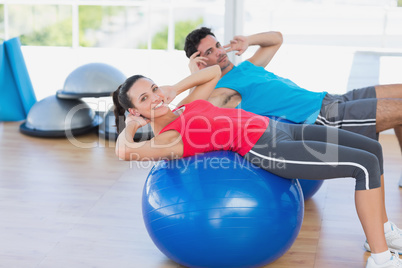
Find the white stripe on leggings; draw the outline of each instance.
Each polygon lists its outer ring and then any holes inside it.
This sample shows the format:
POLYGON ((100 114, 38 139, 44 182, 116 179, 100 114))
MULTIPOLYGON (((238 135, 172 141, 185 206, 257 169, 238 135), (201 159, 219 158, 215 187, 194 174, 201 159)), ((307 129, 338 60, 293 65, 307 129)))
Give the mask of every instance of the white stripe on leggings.
POLYGON ((315 120, 324 125, 339 127, 343 125, 348 126, 365 126, 376 125, 376 119, 347 119, 335 121, 332 122, 320 115, 318 115, 317 120, 315 120))
POLYGON ((316 123, 320 123, 321 125, 333 127, 337 128, 346 127, 350 127, 355 126, 359 127, 368 126, 376 126, 376 123, 366 123, 350 124, 332 124, 324 122, 317 118, 316 123))
POLYGON ((285 163, 295 164, 310 165, 348 165, 355 166, 362 169, 364 171, 366 178, 366 190, 369 190, 369 177, 368 170, 363 166, 357 163, 349 162, 325 162, 327 163, 321 162, 316 162, 302 161, 286 160, 278 159, 266 156, 250 150, 249 152, 261 158, 269 160, 274 161, 285 163))

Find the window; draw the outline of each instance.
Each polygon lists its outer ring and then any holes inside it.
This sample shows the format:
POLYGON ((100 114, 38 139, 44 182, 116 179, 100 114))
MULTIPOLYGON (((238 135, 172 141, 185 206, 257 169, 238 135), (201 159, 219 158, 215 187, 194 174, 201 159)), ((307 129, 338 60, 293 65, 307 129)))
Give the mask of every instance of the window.
POLYGON ((125 48, 138 48, 142 41, 140 36, 146 36, 147 30, 147 12, 146 7, 134 7, 130 6, 126 7, 122 6, 79 6, 79 45, 83 47, 102 47, 125 48))
POLYGON ((22 44, 24 45, 43 46, 72 46, 72 25, 71 6, 59 5, 18 5, 10 4, 8 7, 8 12, 9 38, 11 38, 19 36, 22 44))
POLYGON ((55 93, 57 89, 62 89, 66 78, 77 67, 89 62, 101 62, 112 65, 128 76, 138 73, 151 77, 156 83, 165 84, 178 81, 189 74, 187 58, 183 52, 184 40, 188 33, 202 25, 212 28, 218 39, 223 40, 225 9, 225 0, 39 0, 0 0, 0 38, 6 40, 19 36, 23 45, 22 50, 34 89, 38 100, 55 93))
POLYGON ((400 26, 402 22, 402 9, 397 6, 397 1, 391 0, 372 1, 360 0, 290 0, 286 1, 278 0, 263 1, 253 0, 244 0, 245 14, 244 33, 252 33, 270 30, 280 30, 286 37, 286 42, 290 44, 370 47, 398 47, 402 36, 402 31, 400 26))
POLYGON ((207 1, 195 0, 190 1, 180 0, 122 0, 118 1, 88 0, 52 0, 25 1, 21 0, 0 0, 0 3, 5 2, 0 7, 0 38, 5 39, 20 37, 22 45, 39 46, 96 47, 109 48, 176 50, 183 49, 185 36, 192 30, 202 25, 212 26, 219 30, 217 35, 223 32, 224 18, 224 0, 211 0, 207 1))

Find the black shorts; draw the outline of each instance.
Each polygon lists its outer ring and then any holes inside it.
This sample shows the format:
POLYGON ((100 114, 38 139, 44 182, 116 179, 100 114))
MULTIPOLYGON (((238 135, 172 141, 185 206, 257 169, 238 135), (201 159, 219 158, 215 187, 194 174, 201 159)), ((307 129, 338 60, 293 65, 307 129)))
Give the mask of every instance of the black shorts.
POLYGON ((375 87, 368 87, 366 88, 356 89, 342 95, 335 95, 327 94, 324 98, 320 112, 315 123, 315 124, 336 127, 360 134, 373 139, 378 140, 378 134, 376 130, 376 117, 377 103, 375 87))

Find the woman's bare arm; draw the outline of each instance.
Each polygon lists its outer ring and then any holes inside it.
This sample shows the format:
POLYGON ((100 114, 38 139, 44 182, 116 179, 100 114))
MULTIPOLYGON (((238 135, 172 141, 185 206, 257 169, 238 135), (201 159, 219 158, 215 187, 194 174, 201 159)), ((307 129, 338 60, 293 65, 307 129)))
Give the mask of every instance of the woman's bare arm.
MULTIPOLYGON (((216 85, 219 80, 221 75, 221 71, 219 65, 208 67, 198 71, 185 78, 174 85, 170 86, 161 86, 160 89, 170 96, 171 96, 173 91, 177 95, 189 89, 192 89, 188 96, 183 99, 179 104, 180 105, 186 104, 198 99, 207 100, 211 94, 216 85)), ((173 99, 168 96, 168 103, 173 99)))
POLYGON ((120 159, 127 161, 156 161, 164 159, 173 159, 182 157, 183 153, 183 145, 180 134, 173 130, 165 132, 148 141, 138 142, 134 142, 133 138, 138 129, 148 122, 141 118, 139 118, 133 115, 129 115, 131 118, 127 121, 126 126, 117 138, 115 152, 120 159))

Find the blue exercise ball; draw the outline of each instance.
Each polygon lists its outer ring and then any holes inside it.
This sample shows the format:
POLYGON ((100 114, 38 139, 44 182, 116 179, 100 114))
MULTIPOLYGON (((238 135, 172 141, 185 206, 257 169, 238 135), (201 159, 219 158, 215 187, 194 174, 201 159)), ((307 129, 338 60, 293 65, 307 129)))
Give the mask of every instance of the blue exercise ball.
MULTIPOLYGON (((319 190, 322 185, 324 181, 325 180, 313 180, 299 179, 299 181, 303 194, 304 198, 304 202, 308 200, 319 190)), ((270 119, 290 124, 297 124, 293 122, 283 118, 274 116, 268 116, 270 119)))
POLYGON ((298 179, 299 182, 303 193, 304 199, 306 201, 310 199, 321 187, 324 181, 325 180, 312 180, 302 179, 298 179))
POLYGON ((143 190, 142 207, 143 217, 148 233, 157 247, 168 257, 178 263, 188 267, 259 267, 274 261, 283 255, 291 246, 299 233, 304 214, 304 201, 298 180, 281 178, 255 166, 236 153, 228 151, 217 151, 176 160, 158 162, 149 173, 143 190))

